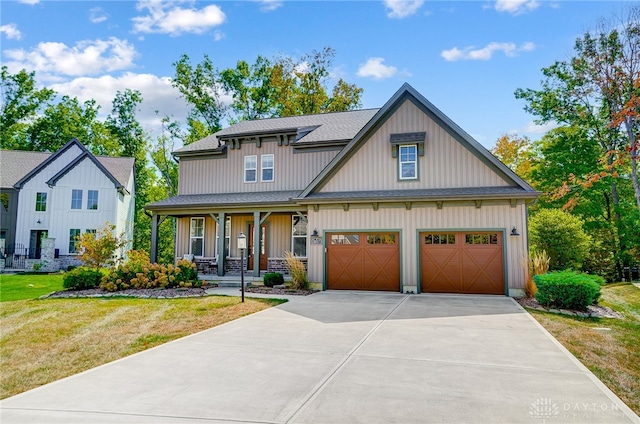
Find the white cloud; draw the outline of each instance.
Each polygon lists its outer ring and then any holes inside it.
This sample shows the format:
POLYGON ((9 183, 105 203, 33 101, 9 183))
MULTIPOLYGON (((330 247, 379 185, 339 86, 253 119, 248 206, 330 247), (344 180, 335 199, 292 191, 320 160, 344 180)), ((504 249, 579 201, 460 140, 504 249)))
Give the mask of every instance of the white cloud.
POLYGON ((105 13, 103 9, 99 7, 95 7, 91 9, 90 10, 90 21, 93 23, 99 23, 103 22, 107 20, 109 15, 105 13))
POLYGON ((559 126, 555 121, 553 121, 540 125, 530 120, 520 131, 513 131, 517 133, 540 134, 545 134, 549 131, 559 126))
POLYGON ((37 4, 41 1, 39 0, 19 0, 19 2, 24 4, 33 5, 37 4))
POLYGON ((284 2, 280 0, 257 0, 261 5, 260 10, 266 12, 272 11, 277 9, 283 6, 284 2))
POLYGON ((20 40, 22 35, 15 24, 12 23, 0 26, 0 33, 3 33, 9 39, 20 40))
POLYGON ((375 79, 382 79, 391 77, 397 73, 397 68, 393 66, 388 66, 383 64, 385 59, 380 57, 372 57, 374 58, 369 58, 365 64, 362 64, 358 70, 357 75, 361 77, 371 77, 375 79))
POLYGON ((134 23, 134 32, 151 33, 165 33, 173 35, 178 35, 182 33, 190 33, 201 34, 207 31, 211 28, 222 24, 227 17, 218 5, 209 5, 201 9, 191 8, 182 8, 177 5, 183 2, 143 0, 137 3, 137 10, 146 10, 150 13, 145 16, 139 16, 132 19, 134 23))
POLYGON ((160 77, 150 74, 139 74, 127 72, 118 77, 107 75, 93 78, 89 77, 81 77, 65 82, 50 85, 50 87, 61 95, 67 95, 78 98, 82 102, 93 99, 101 106, 100 113, 103 117, 111 112, 112 102, 118 91, 123 92, 127 89, 138 90, 144 99, 136 116, 146 130, 158 136, 161 129, 161 117, 167 115, 179 120, 184 124, 189 108, 185 101, 181 97, 180 92, 171 85, 171 77, 160 77), (158 109, 158 114, 154 113, 158 109))
POLYGON ((513 57, 517 56, 519 52, 527 52, 535 49, 535 44, 531 42, 526 42, 518 46, 514 43, 503 43, 493 42, 482 48, 477 49, 473 46, 469 46, 462 49, 455 47, 451 49, 442 51, 441 56, 448 61, 471 60, 490 60, 495 52, 502 52, 508 57, 513 57))
POLYGON ((54 79, 56 75, 76 76, 85 75, 93 75, 101 73, 127 69, 134 65, 133 61, 137 54, 135 47, 125 40, 112 37, 107 40, 86 40, 78 42, 75 46, 69 47, 63 43, 53 42, 41 42, 29 52, 22 49, 4 50, 4 56, 9 59, 5 64, 14 72, 24 68, 37 72, 39 79, 54 79))
POLYGON ((219 41, 223 39, 227 35, 223 32, 218 30, 216 30, 213 35, 213 37, 215 41, 219 41))
POLYGON ((510 13, 515 15, 523 13, 534 10, 540 6, 540 3, 536 0, 496 0, 495 9, 500 12, 505 12, 510 13))
POLYGON ((425 0, 384 0, 383 2, 387 10, 387 16, 390 18, 396 18, 400 19, 415 14, 418 10, 423 4, 425 0))

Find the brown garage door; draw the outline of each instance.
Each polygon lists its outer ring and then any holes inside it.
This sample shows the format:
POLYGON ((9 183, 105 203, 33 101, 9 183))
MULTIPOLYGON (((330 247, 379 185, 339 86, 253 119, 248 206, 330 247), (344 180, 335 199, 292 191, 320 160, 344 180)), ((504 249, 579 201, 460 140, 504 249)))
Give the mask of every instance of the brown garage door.
POLYGON ((399 233, 329 233, 327 243, 327 285, 329 289, 400 291, 399 233))
POLYGON ((471 232, 457 233, 429 232, 420 234, 421 280, 421 292, 454 293, 498 294, 505 294, 504 286, 502 232, 471 232))

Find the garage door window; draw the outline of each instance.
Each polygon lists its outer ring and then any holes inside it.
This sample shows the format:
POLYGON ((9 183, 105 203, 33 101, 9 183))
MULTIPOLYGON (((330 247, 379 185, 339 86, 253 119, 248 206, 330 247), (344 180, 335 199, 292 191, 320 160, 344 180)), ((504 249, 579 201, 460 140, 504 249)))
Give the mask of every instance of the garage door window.
POLYGON ((355 234, 331 234, 331 245, 359 245, 359 235, 355 234))
POLYGON ((396 244, 396 235, 394 234, 371 234, 367 236, 367 243, 370 244, 396 244))
POLYGON ((455 244, 455 234, 425 234, 424 239, 424 243, 428 245, 437 244, 455 244))
POLYGON ((470 244, 479 245, 498 245, 498 237, 497 233, 492 233, 490 234, 465 234, 465 244, 472 245, 470 244))

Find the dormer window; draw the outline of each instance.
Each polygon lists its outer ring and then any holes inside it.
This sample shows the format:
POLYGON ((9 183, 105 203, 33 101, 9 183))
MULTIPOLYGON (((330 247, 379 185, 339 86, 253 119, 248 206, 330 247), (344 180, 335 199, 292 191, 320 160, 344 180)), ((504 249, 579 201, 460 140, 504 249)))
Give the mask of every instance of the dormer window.
POLYGON ((414 180, 418 178, 417 161, 417 145, 413 144, 414 145, 399 145, 399 180, 414 180))
POLYGON ((413 133, 407 133, 391 134, 389 140, 392 147, 392 157, 398 159, 398 178, 400 181, 415 180, 419 180, 418 159, 419 156, 424 156, 424 144, 426 136, 426 132, 415 132, 413 133))

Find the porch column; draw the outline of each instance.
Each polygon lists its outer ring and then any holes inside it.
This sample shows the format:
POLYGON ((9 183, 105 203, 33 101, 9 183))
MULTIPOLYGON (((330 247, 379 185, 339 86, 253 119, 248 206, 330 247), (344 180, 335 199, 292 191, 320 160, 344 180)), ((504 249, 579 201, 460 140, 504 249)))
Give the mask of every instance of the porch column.
POLYGON ((254 213, 254 233, 253 238, 254 242, 253 251, 253 277, 260 277, 260 256, 261 234, 261 222, 260 215, 262 214, 258 211, 254 213))
POLYGON ((217 261, 217 276, 224 276, 224 266, 226 258, 225 245, 226 236, 225 232, 226 228, 226 217, 224 212, 220 212, 217 219, 218 231, 219 237, 217 243, 217 250, 218 254, 217 261))
POLYGON ((157 256, 158 236, 158 232, 159 218, 158 213, 152 212, 151 219, 151 232, 150 255, 150 263, 157 263, 157 256))

